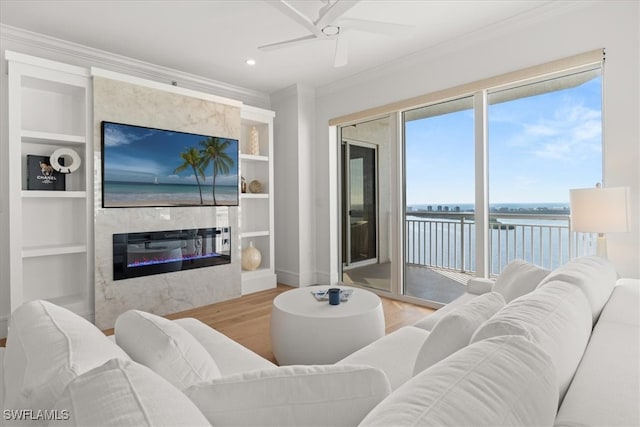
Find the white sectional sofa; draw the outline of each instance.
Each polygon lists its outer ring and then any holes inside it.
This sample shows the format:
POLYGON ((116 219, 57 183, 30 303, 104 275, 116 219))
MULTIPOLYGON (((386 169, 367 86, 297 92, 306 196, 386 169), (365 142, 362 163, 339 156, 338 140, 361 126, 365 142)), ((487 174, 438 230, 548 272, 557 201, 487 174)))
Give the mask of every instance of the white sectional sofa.
POLYGON ((469 287, 480 295, 468 293, 445 310, 384 337, 334 365, 278 367, 195 319, 168 320, 138 311, 127 312, 117 320, 115 340, 106 337, 91 324, 63 308, 38 300, 26 304, 12 314, 6 349, 0 350, 0 395, 4 425, 234 425, 323 426, 477 425, 640 426, 640 281, 619 279, 610 263, 596 257, 579 258, 550 273, 521 262, 511 264, 495 282, 477 281, 469 287))

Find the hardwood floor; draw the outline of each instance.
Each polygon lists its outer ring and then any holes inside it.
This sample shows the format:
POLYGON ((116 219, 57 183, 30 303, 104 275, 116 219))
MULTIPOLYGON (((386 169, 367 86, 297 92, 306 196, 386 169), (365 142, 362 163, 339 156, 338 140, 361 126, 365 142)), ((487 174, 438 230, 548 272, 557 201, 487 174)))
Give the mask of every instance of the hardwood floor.
MULTIPOLYGON (((283 285, 279 285, 274 289, 255 293, 231 300, 200 307, 166 316, 170 319, 189 317, 194 317, 219 331, 265 358, 275 363, 270 340, 270 322, 272 301, 277 295, 293 288, 283 285)), ((409 325, 434 312, 432 309, 404 302, 381 297, 386 323, 386 334, 390 333, 404 326, 409 325)), ((113 329, 103 331, 108 335, 113 334, 113 329)), ((0 345, 4 345, 4 341, 0 341, 0 345)))
MULTIPOLYGON (((193 317, 198 319, 219 331, 265 358, 275 363, 270 340, 270 322, 272 301, 278 294, 293 288, 283 285, 278 285, 277 288, 248 295, 235 299, 166 316, 171 319, 186 317, 193 317)), ((409 325, 434 312, 433 309, 387 298, 381 297, 385 317, 387 334, 394 331, 403 326, 409 325)))

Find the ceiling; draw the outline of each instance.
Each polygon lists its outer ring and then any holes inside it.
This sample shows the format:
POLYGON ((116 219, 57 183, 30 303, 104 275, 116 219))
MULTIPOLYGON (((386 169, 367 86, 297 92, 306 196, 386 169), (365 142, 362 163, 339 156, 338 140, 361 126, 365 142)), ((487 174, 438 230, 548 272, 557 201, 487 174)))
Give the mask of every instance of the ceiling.
MULTIPOLYGON (((320 87, 369 69, 375 68, 498 23, 516 19, 548 4, 550 0, 360 0, 343 17, 411 25, 410 35, 397 37, 354 31, 349 32, 348 64, 341 67, 333 67, 335 40, 315 40, 305 44, 272 51, 257 50, 258 46, 309 35, 309 31, 270 3, 276 0, 186 0, 170 1, 138 0, 132 1, 74 0, 60 1, 0 0, 0 23, 9 25, 234 85, 267 93, 273 92, 296 83, 320 87), (255 59, 256 65, 251 67, 244 62, 249 58, 255 59)), ((290 4, 313 20, 317 19, 319 10, 327 2, 320 0, 290 0, 290 4)))

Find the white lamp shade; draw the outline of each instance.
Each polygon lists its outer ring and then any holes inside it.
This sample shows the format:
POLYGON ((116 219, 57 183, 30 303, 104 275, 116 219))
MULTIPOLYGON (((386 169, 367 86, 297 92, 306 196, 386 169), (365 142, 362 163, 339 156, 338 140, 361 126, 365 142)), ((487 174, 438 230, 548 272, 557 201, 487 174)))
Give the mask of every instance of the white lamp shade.
POLYGON ((624 187, 611 187, 607 188, 598 188, 574 189, 570 190, 571 227, 573 231, 584 232, 604 233, 615 232, 627 232, 629 228, 628 199, 628 188, 624 187))

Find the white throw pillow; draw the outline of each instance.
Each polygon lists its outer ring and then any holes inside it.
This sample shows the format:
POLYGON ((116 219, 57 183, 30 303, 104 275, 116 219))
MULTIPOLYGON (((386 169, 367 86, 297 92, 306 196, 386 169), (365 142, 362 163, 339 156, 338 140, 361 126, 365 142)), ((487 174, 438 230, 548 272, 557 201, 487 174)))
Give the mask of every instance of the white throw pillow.
POLYGON ((587 298, 590 304, 592 313, 592 325, 595 325, 602 310, 609 298, 612 292, 618 276, 613 264, 607 260, 603 258, 595 256, 588 256, 575 259, 555 270, 544 279, 539 285, 540 288, 553 281, 561 281, 570 283, 580 288, 587 298))
POLYGON ((497 313, 477 330, 471 340, 472 343, 492 337, 506 335, 522 335, 539 346, 550 355, 558 376, 559 395, 562 400, 580 361, 591 334, 591 313, 589 305, 584 295, 577 287, 564 282, 551 282, 547 286, 540 288, 513 301, 497 313))
POLYGON ((472 344, 414 377, 389 396, 368 414, 359 426, 552 426, 555 418, 558 398, 558 388, 554 367, 548 355, 536 345, 519 336, 503 336, 472 344))
POLYGON ((78 377, 69 384, 55 407, 57 420, 49 425, 70 426, 160 426, 206 426, 210 425, 198 408, 182 393, 168 382, 144 366, 131 361, 123 361, 114 359, 78 377))
POLYGON ((414 368, 414 376, 453 353, 468 345, 473 333, 488 319, 504 306, 505 302, 501 294, 494 292, 490 292, 479 296, 464 304, 442 317, 436 324, 419 351, 414 368))
POLYGON ((215 362, 203 346, 190 334, 182 327, 168 319, 148 313, 136 310, 129 310, 118 317, 115 324, 115 331, 116 343, 126 351, 133 360, 150 368, 181 390, 199 382, 206 381, 220 377, 220 372, 215 362))
POLYGON ((68 310, 45 301, 35 300, 24 304, 14 311, 11 317, 4 359, 5 392, 4 409, 32 409, 37 410, 52 409, 56 401, 68 383, 76 377, 100 365, 113 358, 129 359, 126 353, 105 336, 102 332, 87 320, 68 310))
POLYGON ((192 335, 207 351, 218 367, 222 376, 245 372, 252 370, 272 368, 277 365, 267 360, 218 331, 198 320, 194 318, 183 318, 172 321, 179 325, 192 335))
POLYGON ((501 293, 507 303, 517 298, 534 290, 543 279, 549 274, 549 270, 544 269, 535 265, 526 262, 522 260, 514 260, 506 266, 502 272, 497 278, 493 286, 492 291, 501 293))
POLYGON ((234 375, 195 385, 183 391, 200 409, 212 425, 233 426, 351 426, 357 425, 365 415, 390 393, 390 385, 384 373, 378 369, 366 366, 348 365, 329 365, 313 366, 286 366, 234 375))

